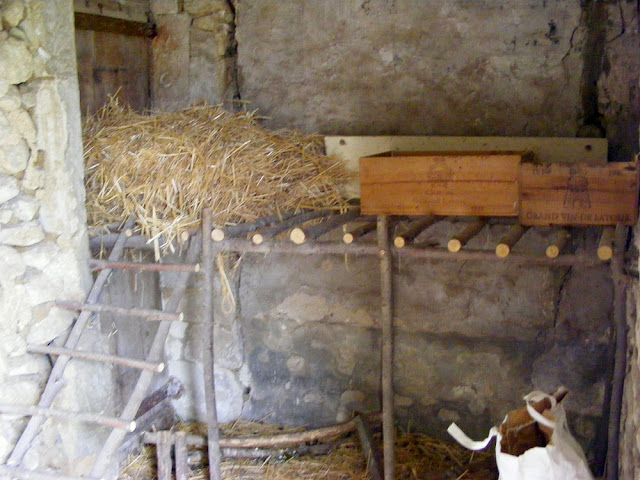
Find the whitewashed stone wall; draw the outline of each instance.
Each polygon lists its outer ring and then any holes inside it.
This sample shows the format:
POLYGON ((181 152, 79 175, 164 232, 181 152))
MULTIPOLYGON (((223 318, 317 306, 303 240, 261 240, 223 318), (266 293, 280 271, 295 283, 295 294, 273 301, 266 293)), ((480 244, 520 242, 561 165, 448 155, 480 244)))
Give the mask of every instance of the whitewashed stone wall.
MULTIPOLYGON (((86 260, 88 255, 80 116, 73 30, 72 0, 2 0, 0 4, 2 27, 0 34, 0 403, 36 405, 50 370, 50 361, 46 356, 27 354, 27 344, 43 345, 63 341, 74 319, 74 314, 56 307, 55 298, 83 301, 90 283, 86 260)), ((23 461, 26 468, 56 467, 68 471, 80 472, 93 444, 78 440, 81 430, 77 425, 55 426, 48 421, 23 461)), ((55 406, 70 409, 104 406, 106 391, 98 402, 92 389, 83 388, 77 379, 88 375, 80 364, 74 368, 55 406)), ((6 460, 26 422, 24 418, 0 415, 0 464, 6 460)), ((95 377, 105 390, 110 389, 107 372, 95 377)), ((101 338, 98 334, 89 341, 101 338)))

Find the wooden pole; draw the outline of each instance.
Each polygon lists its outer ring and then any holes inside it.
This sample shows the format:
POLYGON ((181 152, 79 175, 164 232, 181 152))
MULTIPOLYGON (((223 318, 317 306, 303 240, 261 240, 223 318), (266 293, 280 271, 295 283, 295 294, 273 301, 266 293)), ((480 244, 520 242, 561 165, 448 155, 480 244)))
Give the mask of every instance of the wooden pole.
POLYGON ((90 423, 95 423, 112 428, 130 432, 134 431, 136 427, 136 421, 124 421, 120 419, 97 414, 77 412, 48 408, 43 408, 36 406, 32 406, 5 404, 0 404, 0 413, 30 416, 39 415, 45 417, 50 417, 61 418, 66 420, 90 423))
MULTIPOLYGON (((7 466, 15 466, 19 465, 46 418, 42 415, 34 415, 29 421, 12 452, 6 462, 7 466)), ((43 408, 50 407, 59 389, 65 369, 71 357, 61 357, 56 362, 52 369, 37 406, 43 408)), ((83 311, 78 316, 64 345, 65 348, 74 349, 77 345, 83 331, 91 317, 91 312, 83 311)), ((97 303, 110 275, 111 270, 102 270, 96 279, 86 299, 86 303, 97 303)), ((127 238, 124 231, 118 237, 109 256, 109 261, 116 261, 121 257, 127 238)), ((130 230, 135 222, 135 216, 131 215, 125 223, 124 230, 130 230)))
POLYGON ((496 255, 500 258, 505 258, 510 254, 511 250, 516 243, 520 240, 529 227, 518 224, 514 224, 510 229, 500 240, 495 250, 496 255))
POLYGON ((410 243, 427 228, 436 222, 437 217, 430 215, 410 223, 401 235, 397 235, 394 239, 394 245, 398 248, 402 248, 409 243, 410 243))
MULTIPOLYGON (((263 448, 268 449, 290 447, 302 444, 317 442, 346 435, 356 430, 357 426, 355 419, 339 424, 301 432, 285 433, 268 436, 224 437, 220 438, 220 448, 248 449, 263 448)), ((200 435, 187 434, 185 438, 187 445, 201 447, 207 445, 207 439, 200 435)), ((145 443, 157 443, 158 439, 158 432, 144 432, 144 439, 145 443)), ((366 416, 370 422, 380 423, 380 414, 377 413, 366 416)))
POLYGON ((145 361, 98 353, 86 351, 75 350, 57 347, 33 345, 27 345, 27 352, 49 355, 53 355, 73 357, 86 360, 112 364, 143 370, 150 370, 156 372, 162 372, 165 367, 164 363, 149 362, 145 361))
POLYGON ((377 235, 380 263, 381 285, 381 311, 382 333, 381 371, 382 383, 382 403, 383 415, 382 424, 383 428, 384 480, 393 480, 395 476, 395 438, 394 415, 393 366, 393 307, 392 274, 392 258, 389 239, 388 216, 382 215, 378 217, 377 235))
POLYGON ((181 312, 177 313, 165 312, 161 310, 136 308, 128 308, 118 307, 106 304, 90 304, 66 301, 60 300, 56 300, 56 305, 62 308, 73 310, 87 310, 92 312, 105 313, 113 313, 119 315, 141 317, 148 321, 183 321, 185 315, 181 312))
POLYGON ((626 290, 628 281, 624 272, 624 253, 627 235, 627 227, 619 224, 615 230, 615 252, 610 266, 614 285, 614 312, 615 342, 614 365, 611 393, 611 402, 608 432, 608 446, 606 464, 606 480, 617 480, 619 473, 619 456, 620 426, 626 368, 627 352, 627 324, 625 304, 626 300, 626 290))
POLYGON ((613 246, 615 235, 615 227, 605 227, 602 232, 601 236, 599 240, 597 251, 597 255, 600 260, 605 261, 610 260, 613 256, 613 246))
POLYGON ((557 258, 569 241, 570 235, 568 231, 562 228, 559 228, 554 231, 549 244, 545 252, 547 257, 553 259, 557 258))
POLYGON ((454 253, 460 251, 463 246, 483 229, 487 221, 485 218, 479 218, 468 225, 458 234, 451 238, 448 243, 447 247, 450 252, 454 253))
POLYGON ((152 271, 156 272, 163 271, 186 272, 198 272, 200 268, 199 264, 188 265, 184 264, 172 264, 150 263, 128 262, 119 262, 107 261, 95 259, 90 259, 88 263, 96 269, 94 270, 111 269, 145 271, 152 271))
POLYGON ((203 274, 204 279, 203 294, 204 325, 203 332, 205 338, 203 352, 203 363, 205 398, 207 427, 209 470, 209 479, 214 480, 221 480, 221 454, 219 440, 219 431, 216 407, 216 402, 214 360, 214 323, 213 292, 214 262, 211 241, 206 233, 211 231, 211 218, 212 214, 210 209, 204 209, 202 218, 203 234, 202 256, 204 265, 203 274))

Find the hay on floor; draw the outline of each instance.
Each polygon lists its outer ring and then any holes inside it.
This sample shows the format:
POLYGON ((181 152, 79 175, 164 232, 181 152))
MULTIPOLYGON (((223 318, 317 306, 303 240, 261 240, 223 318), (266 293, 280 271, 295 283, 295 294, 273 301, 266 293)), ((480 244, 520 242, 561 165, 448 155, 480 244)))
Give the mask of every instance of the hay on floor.
POLYGON ((339 189, 349 177, 342 164, 323 155, 321 137, 295 132, 270 132, 260 127, 255 113, 232 113, 219 106, 199 106, 173 113, 139 114, 113 100, 86 122, 84 130, 86 166, 87 211, 90 226, 94 228, 124 221, 132 214, 136 216, 142 233, 150 237, 164 237, 166 242, 179 238, 182 232, 195 228, 199 224, 202 208, 213 208, 213 220, 217 226, 253 221, 262 216, 293 210, 321 208, 342 208, 346 205, 339 189))
MULTIPOLYGON (((329 453, 321 455, 305 455, 286 458, 271 458, 264 460, 238 459, 222 459, 222 473, 224 479, 267 480, 296 480, 300 479, 321 480, 364 480, 370 478, 357 435, 354 433, 336 443, 329 453)), ((396 479, 401 480, 416 480, 420 479, 439 480, 494 480, 498 478, 493 451, 471 452, 453 442, 438 440, 423 434, 411 433, 400 433, 397 440, 396 457, 396 479)), ((121 473, 120 480, 148 480, 157 478, 155 446, 147 445, 141 454, 132 458, 130 463, 121 473)), ((233 424, 221 425, 221 434, 227 436, 274 435, 299 431, 304 429, 268 425, 255 422, 239 421, 233 424)), ((199 450, 199 458, 205 462, 191 465, 190 480, 205 480, 209 478, 206 463, 206 452, 199 450)), ((202 435, 206 432, 206 424, 178 424, 174 429, 202 435)), ((198 449, 190 449, 191 454, 198 449)))

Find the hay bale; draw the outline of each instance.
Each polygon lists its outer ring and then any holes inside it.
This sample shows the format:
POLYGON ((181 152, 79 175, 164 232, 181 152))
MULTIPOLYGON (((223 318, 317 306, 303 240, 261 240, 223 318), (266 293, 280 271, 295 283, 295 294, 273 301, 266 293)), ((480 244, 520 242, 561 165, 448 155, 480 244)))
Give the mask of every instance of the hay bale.
POLYGON ((136 215, 141 233, 152 238, 163 237, 167 243, 199 224, 201 210, 206 207, 212 207, 214 223, 219 226, 253 221, 260 217, 284 211, 319 208, 343 208, 346 204, 339 190, 349 176, 339 161, 323 156, 321 137, 296 132, 270 132, 260 127, 255 112, 232 113, 219 106, 199 106, 172 113, 139 114, 113 100, 86 122, 84 130, 85 143, 87 206, 89 225, 94 227, 123 221, 132 214, 136 215))

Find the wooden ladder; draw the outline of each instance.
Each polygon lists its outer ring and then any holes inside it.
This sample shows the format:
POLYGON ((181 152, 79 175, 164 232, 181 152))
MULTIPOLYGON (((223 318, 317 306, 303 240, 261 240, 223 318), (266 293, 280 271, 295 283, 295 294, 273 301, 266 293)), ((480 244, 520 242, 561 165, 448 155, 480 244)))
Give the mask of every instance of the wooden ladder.
POLYGON ((162 371, 164 367, 161 358, 165 341, 172 323, 183 320, 183 314, 177 311, 192 273, 199 271, 198 259, 202 248, 202 234, 199 232, 191 238, 184 265, 175 265, 127 262, 120 261, 135 220, 132 216, 125 224, 115 243, 107 261, 91 260, 91 264, 100 271, 90 291, 84 304, 61 301, 57 302, 58 306, 81 311, 63 347, 37 346, 28 346, 28 352, 46 354, 58 356, 54 364, 37 406, 12 405, 0 404, 0 413, 16 414, 31 417, 5 465, 0 465, 0 478, 23 478, 32 480, 77 479, 55 472, 29 470, 22 467, 22 461, 46 418, 55 418, 92 423, 109 427, 111 431, 96 458, 89 476, 81 479, 102 479, 126 434, 135 430, 135 416, 149 389, 154 373, 162 371), (94 413, 75 412, 51 408, 54 400, 63 386, 65 369, 72 358, 78 358, 128 367, 140 370, 140 375, 119 417, 111 417, 94 413), (93 312, 105 312, 135 316, 146 320, 159 322, 152 344, 144 360, 140 360, 79 350, 77 346, 93 312), (131 308, 124 308, 97 303, 113 269, 144 271, 175 271, 180 272, 176 285, 163 310, 131 308))

